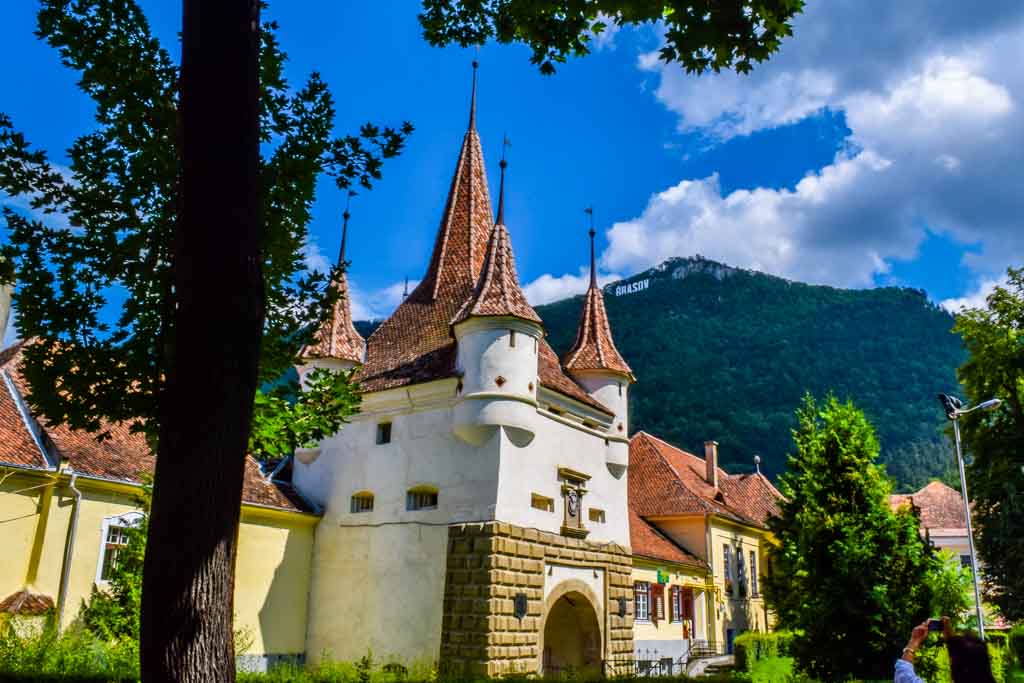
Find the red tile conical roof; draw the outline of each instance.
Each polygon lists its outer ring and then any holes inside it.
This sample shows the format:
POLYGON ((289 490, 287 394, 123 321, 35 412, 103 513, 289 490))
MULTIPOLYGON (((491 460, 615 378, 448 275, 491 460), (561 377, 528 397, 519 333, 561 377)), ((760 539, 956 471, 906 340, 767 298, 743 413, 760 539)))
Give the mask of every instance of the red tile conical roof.
POLYGON ((541 324, 541 319, 526 299, 519 282, 509 234, 504 222, 504 177, 507 164, 503 158, 501 165, 501 183, 499 197, 498 217, 489 237, 484 265, 472 296, 465 302, 451 323, 456 324, 474 316, 510 316, 541 324))
POLYGON ((451 321, 473 292, 483 267, 488 240, 492 225, 492 212, 480 139, 475 127, 475 70, 474 66, 474 92, 469 127, 464 137, 426 276, 386 321, 372 334, 367 343, 367 357, 359 376, 364 391, 371 392, 452 376, 455 369, 455 341, 450 330, 451 321))
POLYGON ((590 285, 585 296, 577 336, 573 346, 563 359, 563 366, 570 371, 593 370, 605 370, 625 375, 631 380, 635 379, 630 368, 617 349, 613 340, 602 292, 597 284, 594 251, 594 231, 592 227, 590 231, 591 247, 591 270, 590 285))
MULTIPOLYGON (((304 359, 323 358, 362 363, 366 352, 366 342, 355 328, 352 319, 347 278, 345 270, 341 269, 331 284, 338 290, 338 299, 335 303, 331 314, 324 322, 314 336, 313 342, 301 350, 300 357, 304 359)), ((350 214, 347 207, 343 215, 344 219, 342 241, 339 256, 339 265, 344 265, 348 221, 350 214)))

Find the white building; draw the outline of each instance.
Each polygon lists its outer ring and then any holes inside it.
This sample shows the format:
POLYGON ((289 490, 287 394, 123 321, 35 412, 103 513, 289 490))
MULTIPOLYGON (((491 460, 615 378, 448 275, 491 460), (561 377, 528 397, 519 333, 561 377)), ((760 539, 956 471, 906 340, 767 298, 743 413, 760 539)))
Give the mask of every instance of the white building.
POLYGON ((633 375, 613 344, 601 291, 592 277, 575 346, 561 362, 546 341, 543 323, 521 292, 501 195, 494 219, 475 116, 475 77, 472 110, 427 271, 417 288, 364 343, 352 325, 347 299, 342 299, 314 345, 305 351, 300 377, 314 367, 357 368, 364 396, 361 411, 342 432, 297 456, 293 484, 325 510, 315 540, 306 652, 311 657, 357 658, 368 652, 411 660, 436 661, 453 670, 487 674, 598 667, 603 659, 633 656, 633 603, 627 487, 629 455, 627 400, 633 375))

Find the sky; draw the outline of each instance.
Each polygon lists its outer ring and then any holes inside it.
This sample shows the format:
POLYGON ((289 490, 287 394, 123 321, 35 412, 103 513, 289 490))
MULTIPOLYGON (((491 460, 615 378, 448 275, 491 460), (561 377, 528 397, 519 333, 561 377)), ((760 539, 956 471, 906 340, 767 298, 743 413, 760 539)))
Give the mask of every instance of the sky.
MULTIPOLYGON (((585 207, 594 206, 600 274, 604 281, 633 274, 673 256, 696 255, 793 279, 842 287, 905 286, 924 289, 932 300, 951 309, 979 304, 1010 266, 1024 266, 1024 187, 1019 170, 1024 167, 1024 4, 1017 1, 867 3, 862 0, 810 0, 778 54, 750 74, 686 75, 678 65, 658 62, 659 27, 625 27, 602 34, 590 56, 561 65, 554 76, 540 76, 525 47, 488 44, 479 51, 478 123, 495 198, 502 137, 509 137, 506 217, 522 283, 532 303, 541 304, 583 291, 588 257, 585 207)), ((385 162, 382 181, 353 199, 348 250, 355 317, 385 317, 399 300, 405 277, 415 282, 426 268, 467 119, 473 50, 429 47, 421 38, 415 1, 345 2, 272 0, 266 16, 280 22, 279 38, 290 59, 285 73, 297 85, 314 69, 321 73, 337 98, 336 133, 347 134, 364 122, 417 127, 400 158, 385 162)), ((59 164, 74 138, 90 130, 94 110, 54 51, 33 37, 35 2, 4 2, 0 44, 0 111, 59 164)), ((344 196, 327 181, 320 184, 306 261, 322 269, 337 256, 344 196)), ((156 35, 177 57, 180 1, 141 0, 156 35)))

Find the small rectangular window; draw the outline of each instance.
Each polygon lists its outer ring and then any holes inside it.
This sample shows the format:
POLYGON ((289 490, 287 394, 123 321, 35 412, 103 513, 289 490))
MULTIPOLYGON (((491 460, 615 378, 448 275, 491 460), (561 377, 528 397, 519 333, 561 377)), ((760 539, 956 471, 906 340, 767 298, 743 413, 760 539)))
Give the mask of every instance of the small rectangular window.
POLYGON ((638 582, 634 584, 635 606, 635 620, 640 621, 650 621, 650 584, 646 582, 638 582))
POLYGON ((377 424, 376 443, 379 445, 391 443, 392 431, 392 423, 388 422, 382 422, 377 424))
POLYGON ((409 491, 407 494, 407 510, 411 511, 436 509, 438 505, 438 493, 427 491, 409 491))
POLYGON ((960 555, 960 563, 961 567, 971 568, 972 565, 970 555, 966 554, 962 554, 964 555, 960 555))
POLYGON ((350 512, 355 513, 372 512, 374 505, 374 497, 370 494, 357 494, 352 496, 350 512))
POLYGON ((605 511, 600 509, 594 508, 589 508, 589 519, 591 522, 604 523, 605 521, 605 511))
POLYGON ((725 583, 725 590, 728 595, 732 596, 733 592, 733 573, 731 559, 731 548, 729 544, 723 544, 723 576, 725 583))
POLYGON ((104 554, 100 580, 109 581, 118 565, 118 557, 122 548, 128 545, 127 527, 111 525, 108 528, 104 546, 104 554))
POLYGON ((758 597, 758 575, 756 557, 756 552, 752 550, 749 553, 749 567, 751 587, 751 593, 752 597, 758 597))
POLYGON ((554 512, 554 499, 535 493, 531 494, 531 506, 536 509, 548 512, 554 512))
POLYGON ((510 347, 514 348, 516 345, 516 332, 515 330, 511 330, 509 331, 509 335, 510 347))

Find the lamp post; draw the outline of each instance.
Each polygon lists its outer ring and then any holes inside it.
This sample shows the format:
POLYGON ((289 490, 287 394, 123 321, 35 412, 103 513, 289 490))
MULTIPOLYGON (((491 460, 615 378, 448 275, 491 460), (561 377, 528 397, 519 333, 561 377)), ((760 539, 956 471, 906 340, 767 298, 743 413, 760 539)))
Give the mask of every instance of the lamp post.
POLYGON ((1000 399, 991 399, 969 408, 963 408, 962 402, 955 397, 940 393, 939 399, 942 404, 947 417, 953 424, 955 440, 955 450, 959 471, 969 546, 975 596, 979 638, 984 639, 984 617, 981 599, 980 582, 977 559, 974 543, 964 464, 962 455, 960 434, 958 421, 959 417, 976 410, 991 410, 997 408, 1001 403, 1000 399))

